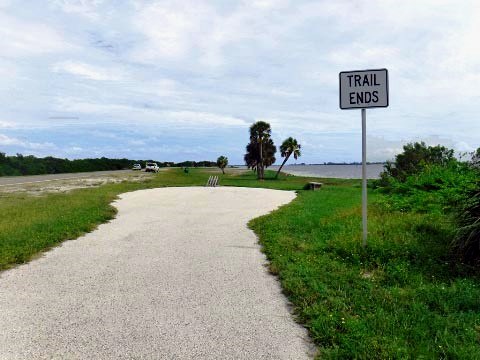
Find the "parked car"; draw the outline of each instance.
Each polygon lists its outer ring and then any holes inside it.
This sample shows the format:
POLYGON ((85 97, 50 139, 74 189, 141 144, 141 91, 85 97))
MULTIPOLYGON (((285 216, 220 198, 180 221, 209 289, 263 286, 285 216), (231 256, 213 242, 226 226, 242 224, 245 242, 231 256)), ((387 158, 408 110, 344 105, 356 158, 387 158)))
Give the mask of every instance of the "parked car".
POLYGON ((157 172, 159 171, 159 167, 156 163, 152 162, 147 162, 146 164, 145 171, 148 172, 157 172))
POLYGON ((134 164, 132 168, 132 170, 140 170, 142 169, 141 164, 137 164, 139 163, 135 164, 134 164))

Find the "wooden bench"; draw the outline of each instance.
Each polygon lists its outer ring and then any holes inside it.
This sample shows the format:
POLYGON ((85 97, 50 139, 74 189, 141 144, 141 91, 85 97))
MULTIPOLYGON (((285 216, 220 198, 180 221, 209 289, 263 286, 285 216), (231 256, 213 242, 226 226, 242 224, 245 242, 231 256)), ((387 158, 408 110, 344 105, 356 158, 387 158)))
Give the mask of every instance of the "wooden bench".
POLYGON ((206 186, 209 187, 215 187, 219 185, 219 180, 218 176, 210 176, 207 182, 206 186))
POLYGON ((312 190, 320 189, 323 185, 323 183, 317 182, 309 182, 308 185, 309 189, 312 190))

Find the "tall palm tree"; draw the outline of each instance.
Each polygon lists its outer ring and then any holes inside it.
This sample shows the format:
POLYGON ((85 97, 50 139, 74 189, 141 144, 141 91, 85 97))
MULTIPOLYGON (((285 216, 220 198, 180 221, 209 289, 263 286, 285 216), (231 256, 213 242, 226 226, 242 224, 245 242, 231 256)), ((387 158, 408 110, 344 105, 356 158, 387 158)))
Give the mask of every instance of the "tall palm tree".
POLYGON ((301 156, 301 144, 298 143, 296 139, 290 137, 286 139, 285 139, 281 146, 280 145, 281 156, 285 158, 281 165, 276 174, 276 178, 277 178, 281 170, 292 154, 294 154, 293 155, 296 161, 296 159, 301 156))
POLYGON ((269 123, 263 121, 259 121, 255 123, 250 127, 250 142, 256 144, 257 144, 258 148, 259 156, 257 167, 257 175, 258 179, 264 179, 264 170, 265 166, 264 159, 264 144, 267 140, 271 138, 271 128, 269 123))
MULTIPOLYGON (((245 162, 249 169, 251 169, 258 174, 259 160, 259 148, 257 144, 253 142, 249 142, 246 147, 246 153, 244 157, 245 162)), ((271 166, 276 160, 275 155, 276 151, 276 147, 271 138, 263 142, 263 163, 265 167, 271 166)))

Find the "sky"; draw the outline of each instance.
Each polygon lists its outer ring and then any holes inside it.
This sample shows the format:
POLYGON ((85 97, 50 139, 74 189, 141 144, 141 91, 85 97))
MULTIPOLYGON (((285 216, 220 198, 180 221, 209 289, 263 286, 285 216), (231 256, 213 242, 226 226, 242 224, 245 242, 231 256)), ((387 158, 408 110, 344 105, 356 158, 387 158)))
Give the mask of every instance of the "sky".
POLYGON ((339 110, 339 71, 385 68, 389 70, 389 108, 367 110, 367 156, 369 161, 382 161, 393 158, 408 141, 425 141, 431 145, 442 144, 463 153, 480 147, 480 120, 478 116, 480 101, 480 2, 476 0, 358 0, 314 1, 288 0, 212 1, 192 0, 163 1, 143 0, 0 0, 0 152, 69 158, 102 157, 141 159, 155 159, 161 161, 214 160, 221 155, 227 156, 231 164, 241 164, 249 136, 249 125, 263 119, 271 124, 273 141, 278 145, 290 135, 302 143, 302 156, 297 162, 313 163, 361 161, 361 110, 339 110))

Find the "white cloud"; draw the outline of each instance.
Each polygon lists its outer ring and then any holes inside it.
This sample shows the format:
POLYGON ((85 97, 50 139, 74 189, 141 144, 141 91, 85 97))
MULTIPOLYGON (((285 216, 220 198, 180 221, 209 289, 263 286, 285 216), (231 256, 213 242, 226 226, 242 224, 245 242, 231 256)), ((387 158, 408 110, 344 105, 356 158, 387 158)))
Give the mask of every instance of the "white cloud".
POLYGON ((245 126, 248 124, 245 120, 231 116, 222 115, 211 113, 204 112, 186 111, 165 111, 160 113, 160 117, 173 120, 176 122, 189 124, 196 125, 203 125, 230 126, 245 126))
POLYGON ((353 132, 357 132, 360 130, 359 123, 353 122, 349 116, 350 112, 331 113, 320 111, 301 111, 297 112, 281 111, 277 111, 270 114, 273 116, 268 116, 261 118, 256 118, 255 121, 262 120, 266 121, 271 124, 273 129, 282 129, 284 133, 293 132, 299 134, 321 134, 338 132, 340 133, 353 132))
POLYGON ((190 0, 181 2, 171 1, 156 2, 145 5, 137 4, 139 11, 134 18, 135 29, 144 36, 145 42, 135 48, 132 54, 133 59, 140 62, 152 63, 163 60, 168 61, 180 60, 189 63, 194 63, 200 67, 216 67, 224 65, 231 56, 227 51, 227 47, 249 41, 249 47, 244 47, 242 57, 248 56, 249 52, 253 53, 256 46, 264 47, 275 46, 275 34, 283 27, 269 21, 268 17, 274 9, 281 9, 288 6, 288 1, 271 1, 263 0, 252 2, 248 1, 235 5, 230 12, 222 12, 207 1, 190 0))
POLYGON ((245 5, 260 9, 266 9, 270 10, 272 9, 287 8, 290 3, 290 1, 286 0, 248 0, 244 1, 245 5))
POLYGON ((7 8, 7 7, 11 6, 12 0, 0 0, 0 8, 7 8))
POLYGON ((14 61, 10 60, 11 61, 4 59, 0 59, 0 77, 4 83, 6 79, 10 81, 8 82, 11 82, 17 79, 19 73, 19 69, 18 65, 16 65, 14 61))
POLYGON ((137 31, 141 32, 147 39, 147 43, 139 51, 136 55, 136 59, 143 59, 147 61, 153 61, 158 58, 168 58, 173 59, 185 56, 189 53, 196 36, 206 29, 207 23, 203 23, 206 28, 202 29, 201 24, 206 18, 212 15, 208 6, 201 6, 204 4, 194 2, 184 3, 176 3, 172 1, 158 3, 152 3, 142 8, 135 17, 134 21, 137 31))
POLYGON ((104 3, 104 0, 49 0, 53 5, 61 8, 64 12, 73 14, 77 14, 88 18, 93 20, 97 20, 100 17, 98 11, 98 7, 104 3))
POLYGON ((129 145, 140 146, 147 145, 147 143, 146 142, 142 140, 135 139, 133 140, 129 140, 128 143, 129 145))
POLYGON ((292 98, 300 97, 301 96, 301 92, 291 91, 287 89, 277 88, 275 88, 271 90, 271 94, 275 96, 281 97, 292 98))
POLYGON ((15 124, 13 122, 0 120, 0 129, 10 129, 15 127, 15 124))
POLYGON ((477 149, 464 141, 460 141, 455 144, 454 148, 460 152, 471 152, 476 150, 477 149))
POLYGON ((57 98, 56 105, 56 111, 76 114, 80 113, 92 115, 107 115, 114 118, 118 121, 135 119, 139 123, 157 123, 163 125, 170 125, 196 127, 214 126, 225 127, 246 126, 247 122, 243 119, 232 116, 207 112, 184 110, 161 110, 135 106, 122 104, 111 104, 88 102, 75 98, 57 98))
POLYGON ((346 47, 335 49, 326 56, 330 62, 335 64, 338 66, 342 66, 351 65, 353 61, 361 68, 371 66, 373 64, 377 64, 381 66, 382 63, 392 63, 393 60, 399 57, 400 50, 398 48, 391 46, 379 46, 363 43, 354 43, 346 47))
POLYGON ((19 20, 19 19, 0 12, 0 47, 2 50, 2 56, 12 58, 46 54, 51 53, 65 52, 73 49, 73 46, 66 41, 56 30, 42 22, 35 22, 19 20))
POLYGON ((22 145, 23 143, 18 139, 9 137, 5 135, 1 134, 0 135, 0 145, 4 146, 13 145, 22 145))
POLYGON ((191 94, 190 90, 186 88, 180 83, 172 79, 166 78, 162 78, 160 79, 154 79, 146 80, 142 82, 142 87, 138 91, 146 95, 152 95, 157 96, 162 98, 175 97, 183 97, 187 96, 191 94))
POLYGON ((52 70, 55 72, 62 72, 71 74, 77 76, 92 80, 103 81, 117 81, 122 80, 124 76, 121 71, 113 69, 102 68, 98 66, 94 66, 80 62, 72 61, 66 61, 57 63, 52 66, 52 70))
POLYGON ((56 149, 56 147, 53 143, 49 142, 40 143, 36 142, 32 142, 12 137, 2 134, 0 134, 0 146, 16 146, 24 149, 35 150, 41 150, 56 149))

